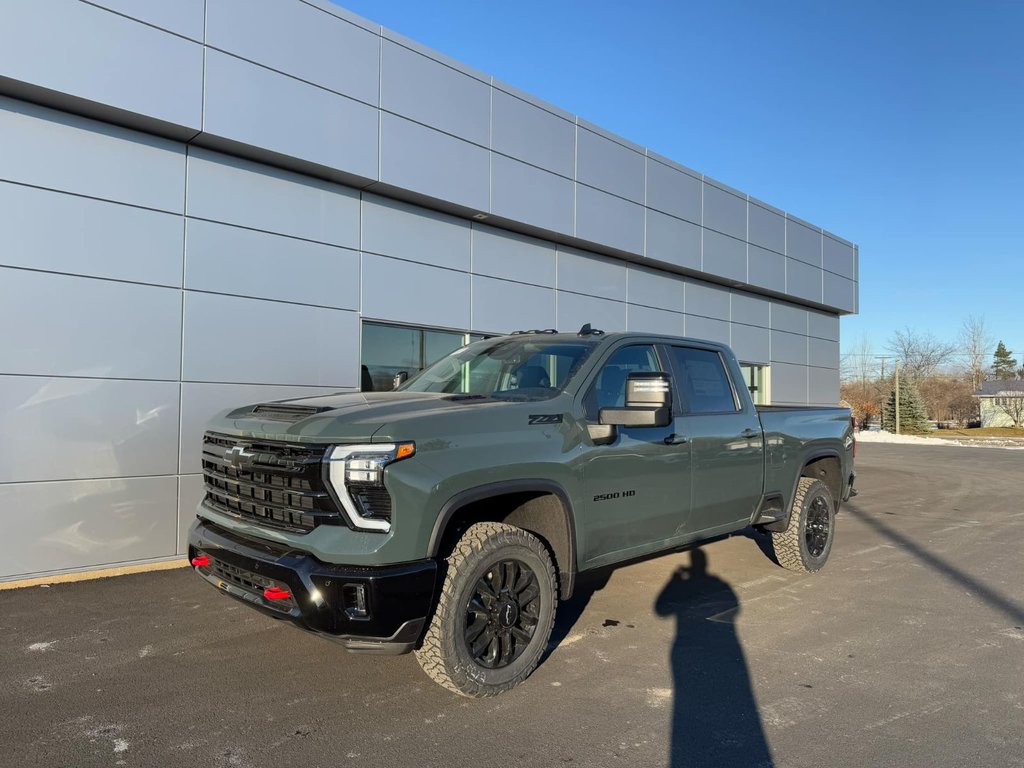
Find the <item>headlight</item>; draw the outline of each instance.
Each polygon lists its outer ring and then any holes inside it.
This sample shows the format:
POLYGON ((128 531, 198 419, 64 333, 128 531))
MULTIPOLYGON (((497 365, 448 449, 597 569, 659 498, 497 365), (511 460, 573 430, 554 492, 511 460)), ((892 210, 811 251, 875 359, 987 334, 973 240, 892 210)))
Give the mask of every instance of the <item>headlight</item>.
POLYGON ((384 469, 388 464, 415 455, 415 443, 345 445, 334 446, 327 456, 330 483, 353 524, 359 529, 387 532, 391 527, 391 498, 383 483, 384 469))

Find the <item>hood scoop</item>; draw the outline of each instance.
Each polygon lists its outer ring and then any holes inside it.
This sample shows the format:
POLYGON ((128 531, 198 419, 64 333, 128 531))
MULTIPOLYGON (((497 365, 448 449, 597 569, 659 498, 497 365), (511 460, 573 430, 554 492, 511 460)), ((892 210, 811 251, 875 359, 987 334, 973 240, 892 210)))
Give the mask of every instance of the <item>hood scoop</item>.
POLYGON ((319 407, 303 405, 294 405, 283 403, 269 403, 256 405, 251 412, 253 416, 266 420, 289 422, 295 422, 312 415, 332 409, 328 407, 319 407))

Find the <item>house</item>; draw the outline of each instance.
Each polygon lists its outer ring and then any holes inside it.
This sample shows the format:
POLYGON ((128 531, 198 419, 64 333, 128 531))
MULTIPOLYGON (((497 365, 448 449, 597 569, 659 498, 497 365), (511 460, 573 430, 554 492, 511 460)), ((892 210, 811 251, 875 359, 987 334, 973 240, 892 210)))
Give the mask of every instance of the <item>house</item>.
POLYGON ((1024 380, 992 380, 984 382, 974 395, 980 399, 981 427, 1003 427, 1024 426, 1024 380))

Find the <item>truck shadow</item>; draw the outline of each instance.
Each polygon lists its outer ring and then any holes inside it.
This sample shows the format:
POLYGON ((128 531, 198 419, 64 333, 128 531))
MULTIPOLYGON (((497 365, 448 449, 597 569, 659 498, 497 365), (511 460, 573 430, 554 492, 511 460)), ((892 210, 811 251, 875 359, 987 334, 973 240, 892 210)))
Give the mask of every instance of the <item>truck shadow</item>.
POLYGON ((673 574, 657 599, 654 608, 658 616, 676 619, 676 631, 670 657, 674 683, 672 729, 669 765, 673 768, 744 766, 761 768, 774 765, 752 689, 744 653, 736 633, 735 620, 741 610, 736 594, 725 581, 707 570, 707 554, 702 549, 693 549, 689 567, 681 567, 673 574))

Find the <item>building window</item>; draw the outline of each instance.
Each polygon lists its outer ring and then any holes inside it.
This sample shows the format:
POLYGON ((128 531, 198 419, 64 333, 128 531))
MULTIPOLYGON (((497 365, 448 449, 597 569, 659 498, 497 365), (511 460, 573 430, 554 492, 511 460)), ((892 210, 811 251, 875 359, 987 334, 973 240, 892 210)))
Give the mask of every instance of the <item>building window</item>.
POLYGON ((486 338, 479 334, 377 323, 363 322, 362 331, 361 391, 390 391, 393 387, 394 376, 405 371, 410 377, 455 350, 470 342, 486 338))
POLYGON ((750 392, 753 402, 758 405, 767 404, 770 402, 768 380, 768 366, 741 363, 740 366, 746 386, 750 392))

